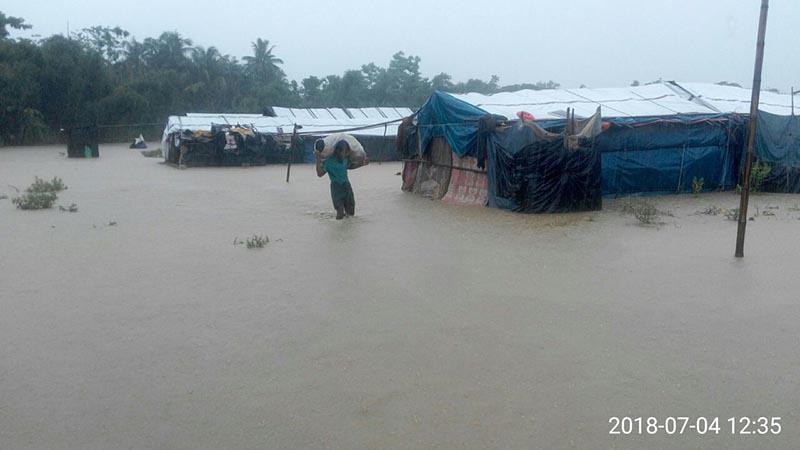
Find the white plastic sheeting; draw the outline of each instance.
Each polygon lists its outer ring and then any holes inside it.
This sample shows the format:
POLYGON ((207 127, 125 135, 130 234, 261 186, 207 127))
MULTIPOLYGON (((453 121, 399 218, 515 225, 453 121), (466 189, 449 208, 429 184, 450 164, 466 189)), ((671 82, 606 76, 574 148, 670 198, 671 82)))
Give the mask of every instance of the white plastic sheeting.
MULTIPOLYGON (((488 95, 473 93, 453 95, 458 98, 494 114, 498 114, 514 119, 518 111, 528 111, 537 119, 555 119, 566 117, 566 108, 574 108, 576 116, 590 117, 599 105, 604 117, 629 117, 660 116, 680 114, 748 113, 750 104, 750 89, 703 83, 658 82, 653 84, 618 88, 589 88, 567 89, 525 90, 488 95)), ((789 95, 762 91, 759 110, 788 116, 791 112, 790 107, 791 100, 789 95)), ((796 103, 800 101, 800 96, 795 96, 796 103)))
POLYGON ((713 113, 713 110, 684 98, 666 85, 661 83, 644 86, 617 88, 604 88, 594 89, 588 88, 568 89, 526 90, 491 95, 471 94, 456 95, 456 97, 486 110, 491 113, 503 115, 509 118, 516 118, 517 111, 526 111, 534 115, 535 119, 556 119, 566 117, 566 108, 574 108, 576 116, 590 117, 600 105, 604 117, 628 117, 702 113, 713 113))
MULTIPOLYGON (((295 124, 303 126, 301 132, 324 135, 340 130, 363 127, 403 118, 413 114, 412 109, 399 107, 363 108, 295 108, 273 107, 276 117, 270 117, 257 114, 229 113, 189 113, 184 116, 169 116, 162 138, 163 149, 168 135, 174 132, 186 130, 201 130, 210 131, 212 124, 247 125, 254 127, 257 131, 269 133, 291 133, 295 124)), ((398 123, 351 132, 355 135, 396 136, 398 123)))
MULTIPOLYGON (((675 84, 689 93, 698 101, 706 104, 720 112, 740 113, 748 114, 750 110, 751 89, 713 84, 688 82, 680 82, 675 84)), ((791 115, 791 97, 789 93, 783 94, 762 90, 759 96, 759 110, 778 115, 791 115)), ((800 111, 797 107, 800 100, 800 94, 796 94, 795 99, 795 115, 800 111)))

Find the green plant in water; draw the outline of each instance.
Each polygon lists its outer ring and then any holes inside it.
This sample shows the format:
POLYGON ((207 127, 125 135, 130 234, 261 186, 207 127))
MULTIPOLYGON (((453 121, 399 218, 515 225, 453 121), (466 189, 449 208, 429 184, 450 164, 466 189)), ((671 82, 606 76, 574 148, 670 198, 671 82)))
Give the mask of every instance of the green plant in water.
POLYGON ((52 192, 59 192, 67 189, 67 187, 59 177, 53 177, 53 179, 49 181, 46 181, 35 176, 35 180, 33 184, 27 188, 27 192, 31 193, 52 192))
POLYGON ((751 179, 750 188, 752 192, 760 192, 763 186, 764 182, 771 171, 771 166, 766 163, 757 163, 752 167, 751 174, 751 179))
POLYGON ((57 198, 56 193, 50 191, 34 192, 30 191, 19 197, 12 199, 17 208, 24 210, 47 209, 52 207, 57 198))
POLYGON ((647 201, 642 201, 633 207, 633 214, 640 223, 645 224, 652 224, 656 222, 660 216, 660 213, 656 207, 651 203, 647 201))
POLYGON ((245 245, 248 249, 261 248, 265 247, 270 241, 268 236, 264 235, 254 235, 248 238, 244 241, 239 240, 238 237, 234 238, 233 245, 236 246, 241 245, 245 245))
POLYGON ((704 178, 700 178, 694 177, 692 181, 692 193, 696 196, 701 192, 702 192, 704 185, 704 178))
POLYGON ((255 235, 246 240, 246 245, 248 249, 258 248, 262 248, 269 242, 269 238, 267 236, 255 235))
POLYGON ((738 221, 739 217, 739 208, 732 208, 725 211, 725 217, 729 220, 734 221, 738 221))
POLYGON ((73 203, 72 203, 67 207, 65 207, 61 205, 59 205, 59 210, 63 212, 68 212, 73 213, 78 212, 78 208, 77 204, 73 203))

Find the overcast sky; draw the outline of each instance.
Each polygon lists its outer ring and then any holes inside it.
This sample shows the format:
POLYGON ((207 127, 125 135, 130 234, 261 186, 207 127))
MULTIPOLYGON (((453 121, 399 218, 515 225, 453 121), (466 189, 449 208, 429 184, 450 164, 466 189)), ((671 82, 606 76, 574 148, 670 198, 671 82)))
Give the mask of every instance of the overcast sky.
MULTIPOLYGON (((632 80, 733 81, 748 86, 751 82, 760 0, 599 0, 539 1, 472 2, 452 0, 404 0, 391 2, 375 0, 302 1, 240 1, 232 8, 219 1, 4 0, 0 9, 8 15, 24 17, 35 28, 12 36, 47 35, 66 32, 68 20, 72 31, 95 25, 121 26, 140 40, 173 29, 204 47, 215 46, 222 52, 240 57, 249 53, 250 42, 261 36, 276 45, 275 53, 285 61, 284 68, 289 78, 299 80, 308 75, 338 74, 372 61, 385 67, 393 53, 400 50, 422 57, 421 70, 426 77, 447 71, 458 81, 476 77, 486 79, 496 73, 503 84, 554 80, 566 87, 610 87, 628 85, 632 80)), ((772 0, 768 19, 763 85, 787 91, 790 85, 800 87, 800 0, 772 0)))

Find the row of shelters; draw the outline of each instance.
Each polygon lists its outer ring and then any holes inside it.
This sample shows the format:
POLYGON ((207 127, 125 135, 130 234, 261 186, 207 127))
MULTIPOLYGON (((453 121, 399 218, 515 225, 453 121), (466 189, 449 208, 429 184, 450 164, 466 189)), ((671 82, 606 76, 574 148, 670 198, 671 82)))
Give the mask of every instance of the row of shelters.
MULTIPOLYGON (((732 86, 698 83, 659 82, 622 88, 527 90, 490 95, 434 93, 401 132, 400 153, 406 161, 403 173, 403 188, 455 204, 481 204, 526 212, 550 212, 600 208, 599 196, 691 192, 695 181, 702 180, 703 190, 730 190, 739 183, 750 105, 750 90, 732 86)), ((756 159, 772 169, 764 185, 765 190, 800 193, 800 119, 793 114, 792 96, 765 91, 761 93, 756 159)))
POLYGON ((408 108, 400 107, 346 108, 298 108, 266 107, 263 114, 208 113, 192 113, 169 117, 162 136, 161 149, 167 162, 187 166, 218 166, 257 165, 292 162, 313 162, 313 142, 320 137, 346 129, 360 140, 371 160, 378 161, 394 160, 398 158, 395 142, 399 120, 414 113, 408 108))

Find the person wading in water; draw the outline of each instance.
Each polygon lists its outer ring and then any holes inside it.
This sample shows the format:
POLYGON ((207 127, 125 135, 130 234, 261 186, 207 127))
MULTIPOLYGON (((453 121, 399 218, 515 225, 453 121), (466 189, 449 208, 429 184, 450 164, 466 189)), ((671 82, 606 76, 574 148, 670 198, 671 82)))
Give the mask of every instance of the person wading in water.
POLYGON ((316 170, 318 177, 322 177, 327 173, 330 179, 330 184, 331 196, 334 208, 336 212, 336 219, 339 220, 346 216, 353 216, 355 208, 354 194, 347 173, 350 163, 348 159, 350 148, 349 144, 344 140, 339 140, 334 146, 333 154, 323 161, 322 158, 322 152, 325 146, 324 142, 320 139, 315 142, 316 170))

